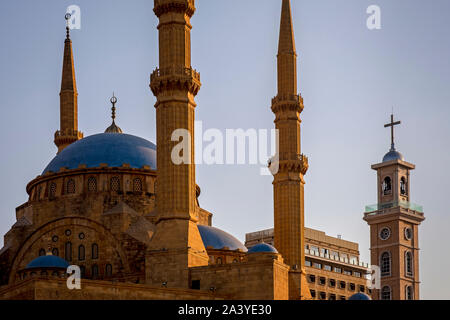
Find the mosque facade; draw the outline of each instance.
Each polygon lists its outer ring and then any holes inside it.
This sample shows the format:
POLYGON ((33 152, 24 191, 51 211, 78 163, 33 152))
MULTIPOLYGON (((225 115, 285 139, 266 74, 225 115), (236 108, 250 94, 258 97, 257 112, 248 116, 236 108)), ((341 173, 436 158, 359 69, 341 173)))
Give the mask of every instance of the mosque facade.
MULTIPOLYGON (((259 241, 247 247, 232 235, 212 225, 212 213, 199 206, 200 187, 196 184, 194 154, 195 98, 201 87, 200 75, 191 64, 191 19, 195 11, 195 0, 154 0, 154 12, 159 20, 159 67, 150 75, 150 88, 157 100, 155 105, 157 137, 155 144, 142 138, 124 133, 115 121, 116 96, 112 98, 113 122, 104 132, 85 137, 78 127, 78 98, 72 43, 68 27, 65 42, 60 100, 60 127, 53 140, 59 152, 43 171, 26 186, 28 201, 16 209, 16 222, 4 237, 4 246, 0 251, 0 299, 238 299, 261 300, 308 300, 314 297, 309 269, 314 258, 309 250, 315 239, 305 242, 304 205, 305 176, 308 169, 308 158, 301 153, 300 116, 304 106, 297 87, 297 60, 290 0, 282 0, 280 31, 278 51, 278 93, 272 100, 271 109, 275 116, 275 126, 279 131, 279 150, 276 162, 278 169, 274 174, 274 224, 272 242, 259 241), (171 139, 172 132, 180 127, 190 132, 190 162, 177 165, 170 158, 175 143, 171 139), (78 265, 81 275, 81 290, 67 287, 68 265, 78 265)), ((413 166, 400 159, 391 159, 373 168, 379 171, 379 182, 387 175, 391 176, 392 197, 382 198, 380 203, 394 203, 388 208, 393 214, 385 215, 385 207, 369 212, 364 218, 371 226, 372 237, 386 222, 392 233, 401 234, 404 226, 410 226, 413 237, 417 237, 420 214, 415 211, 403 212, 409 196, 401 198, 394 188, 404 188, 409 182, 409 170, 413 166)), ((390 279, 384 281, 392 291, 409 284, 414 293, 411 297, 418 299, 418 271, 407 279, 396 278, 394 265, 407 256, 392 236, 390 279)), ((372 243, 372 264, 384 253, 372 243)), ((414 256, 414 268, 418 268, 418 248, 415 241, 410 250, 414 256)), ((391 291, 391 298, 406 298, 391 291)), ((351 244, 347 251, 360 254, 351 244)), ((369 296, 361 293, 356 299, 365 299, 369 296)), ((376 298, 387 297, 377 293, 376 298)))

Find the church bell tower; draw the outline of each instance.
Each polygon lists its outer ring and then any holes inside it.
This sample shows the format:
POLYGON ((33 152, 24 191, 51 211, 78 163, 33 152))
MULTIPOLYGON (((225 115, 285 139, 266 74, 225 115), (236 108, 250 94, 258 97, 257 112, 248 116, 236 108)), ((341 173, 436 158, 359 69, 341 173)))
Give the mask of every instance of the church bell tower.
POLYGON ((384 126, 391 128, 391 149, 384 157, 381 163, 372 165, 372 169, 377 170, 377 184, 378 204, 367 206, 364 215, 364 220, 370 225, 371 264, 379 267, 380 288, 373 290, 372 298, 378 300, 419 300, 419 252, 418 229, 421 222, 425 219, 422 207, 411 203, 410 184, 410 171, 415 169, 415 165, 405 161, 403 155, 395 149, 394 138, 394 126, 399 125, 400 121, 395 122, 392 114, 391 121, 384 126))

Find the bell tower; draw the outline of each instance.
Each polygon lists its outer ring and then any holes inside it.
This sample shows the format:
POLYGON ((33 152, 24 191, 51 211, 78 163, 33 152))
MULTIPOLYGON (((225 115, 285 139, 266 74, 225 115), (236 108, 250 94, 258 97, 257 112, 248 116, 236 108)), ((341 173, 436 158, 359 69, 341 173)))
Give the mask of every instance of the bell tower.
POLYGON ((60 129, 55 133, 54 142, 58 149, 58 154, 69 145, 74 142, 83 138, 83 133, 78 130, 78 105, 77 100, 78 96, 76 83, 74 62, 73 55, 72 42, 70 38, 70 29, 68 25, 68 21, 70 18, 70 14, 66 14, 66 21, 67 21, 63 63, 60 97, 60 129))
POLYGON ((156 104, 157 150, 157 183, 156 210, 158 215, 155 232, 147 256, 146 268, 149 284, 178 288, 189 288, 189 267, 208 265, 209 259, 197 226, 199 208, 197 204, 194 155, 194 125, 196 104, 194 100, 201 86, 200 75, 191 65, 191 42, 190 35, 192 27, 190 21, 195 11, 195 0, 154 0, 154 13, 159 19, 159 67, 151 75, 150 87, 157 100, 156 104), (171 158, 176 146, 183 142, 187 147, 181 153, 184 160, 180 163, 171 158), (179 141, 173 141, 173 134, 181 129, 183 133, 179 141))
POLYGON ((277 148, 278 159, 272 160, 271 169, 274 176, 273 184, 274 192, 274 245, 283 257, 286 264, 290 266, 289 279, 289 299, 294 300, 311 298, 305 275, 304 240, 304 176, 308 168, 308 158, 301 153, 300 132, 300 115, 303 110, 303 99, 297 91, 297 61, 290 0, 282 0, 279 42, 277 60, 278 84, 278 95, 272 99, 272 110, 275 115, 275 126, 278 131, 279 141, 277 148), (276 163, 276 173, 272 168, 276 163))
POLYGON ((380 283, 380 288, 373 291, 372 298, 379 300, 419 300, 419 252, 418 229, 420 224, 424 219, 423 208, 410 202, 410 171, 415 169, 415 165, 405 161, 403 155, 395 149, 394 138, 394 126, 399 125, 400 121, 395 122, 393 114, 390 122, 384 126, 391 128, 391 149, 384 157, 381 163, 372 165, 372 169, 377 170, 377 184, 378 204, 367 206, 363 218, 370 226, 371 264, 379 267, 380 283))

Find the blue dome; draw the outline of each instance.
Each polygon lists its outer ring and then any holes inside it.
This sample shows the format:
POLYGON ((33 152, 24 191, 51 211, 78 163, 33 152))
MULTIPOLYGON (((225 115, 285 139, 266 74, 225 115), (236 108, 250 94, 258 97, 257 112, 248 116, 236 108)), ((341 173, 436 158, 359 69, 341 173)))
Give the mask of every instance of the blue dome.
POLYGON ((399 160, 404 161, 404 159, 403 155, 399 152, 391 149, 383 158, 383 162, 386 162, 394 160, 399 160))
POLYGON ((26 269, 37 268, 64 268, 66 269, 69 265, 69 263, 65 260, 57 256, 51 255, 47 255, 45 256, 41 256, 31 261, 26 267, 26 269))
POLYGON ((57 155, 44 170, 42 175, 50 171, 55 172, 59 172, 60 168, 65 167, 69 169, 75 169, 82 165, 86 165, 87 168, 99 167, 102 162, 110 167, 121 167, 124 163, 129 164, 131 168, 141 168, 145 165, 150 166, 151 169, 156 170, 156 145, 142 138, 133 135, 114 133, 103 133, 90 136, 80 140, 70 145, 57 155))
POLYGON ((361 293, 357 293, 353 295, 347 300, 372 300, 367 294, 361 293))
POLYGON ((202 238, 205 248, 209 246, 213 247, 215 249, 222 249, 227 246, 230 250, 235 250, 240 249, 245 252, 247 252, 247 248, 235 237, 217 228, 202 225, 198 225, 198 229, 202 238))
POLYGON ((276 249, 276 248, 269 244, 265 243, 260 243, 256 245, 249 249, 248 253, 278 253, 278 251, 276 249))

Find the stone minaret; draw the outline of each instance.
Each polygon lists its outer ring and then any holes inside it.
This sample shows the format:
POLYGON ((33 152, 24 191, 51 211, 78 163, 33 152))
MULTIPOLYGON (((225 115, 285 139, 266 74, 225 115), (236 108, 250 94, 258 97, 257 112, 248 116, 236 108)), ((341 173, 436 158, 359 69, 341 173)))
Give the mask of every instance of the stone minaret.
POLYGON ((278 55, 278 94, 272 101, 272 110, 276 116, 275 125, 279 134, 278 155, 278 171, 274 172, 274 245, 282 255, 286 264, 291 267, 289 284, 290 290, 290 299, 309 299, 310 295, 306 282, 304 264, 304 176, 308 168, 307 157, 301 154, 300 135, 300 114, 303 109, 303 99, 297 92, 297 57, 295 45, 290 0, 282 0, 282 7, 278 55))
POLYGON ((394 122, 394 118, 391 114, 391 122, 384 126, 391 128, 391 149, 384 157, 382 162, 371 166, 377 173, 377 186, 378 204, 366 207, 364 219, 370 226, 370 236, 371 264, 379 267, 380 288, 373 290, 372 298, 376 300, 419 300, 419 226, 424 219, 423 208, 410 202, 410 171, 415 169, 414 164, 405 161, 404 156, 395 149, 394 138, 394 126, 400 124, 400 121, 394 122))
POLYGON ((190 288, 188 267, 208 265, 208 257, 197 227, 198 214, 199 210, 196 199, 196 189, 194 155, 194 124, 196 103, 194 99, 200 88, 200 75, 191 67, 191 48, 190 33, 192 28, 190 20, 195 10, 195 0, 154 0, 154 12, 159 19, 159 61, 160 67, 153 72, 150 85, 152 92, 156 96, 157 148, 157 185, 156 208, 158 215, 157 226, 147 258, 147 278, 150 284, 169 287, 190 288), (172 157, 173 148, 181 142, 172 141, 172 134, 179 129, 184 129, 189 133, 189 137, 185 137, 190 147, 183 150, 182 155, 188 158, 188 163, 174 164, 172 157))
POLYGON ((67 25, 66 30, 67 34, 66 36, 64 52, 62 76, 60 98, 60 130, 55 133, 55 138, 54 142, 58 149, 58 153, 72 143, 83 138, 83 133, 78 130, 78 110, 77 97, 78 95, 76 85, 75 71, 72 46, 72 42, 70 38, 69 28, 67 25))

